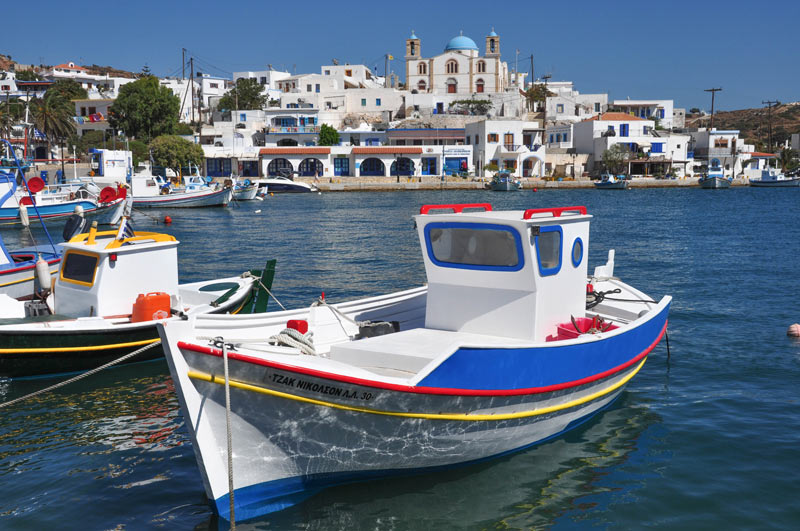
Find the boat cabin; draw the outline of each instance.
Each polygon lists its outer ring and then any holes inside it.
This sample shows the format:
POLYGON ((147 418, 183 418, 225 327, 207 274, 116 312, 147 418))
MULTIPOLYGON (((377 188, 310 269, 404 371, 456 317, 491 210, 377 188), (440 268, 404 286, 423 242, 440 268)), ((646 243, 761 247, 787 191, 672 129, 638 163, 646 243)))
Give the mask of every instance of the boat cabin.
POLYGON ((64 252, 61 266, 54 288, 54 313, 71 317, 99 316, 103 317, 130 314, 138 295, 143 293, 162 292, 176 298, 178 294, 178 274, 177 251, 178 241, 170 235, 150 232, 137 232, 135 236, 118 238, 117 231, 98 232, 94 229, 87 234, 81 234, 62 244, 64 252))
POLYGON ((415 216, 428 282, 425 328, 499 336, 543 342, 555 332, 557 325, 585 314, 588 250, 590 217, 584 207, 570 207, 494 212, 488 204, 466 205, 429 205, 422 207, 420 215, 415 216))

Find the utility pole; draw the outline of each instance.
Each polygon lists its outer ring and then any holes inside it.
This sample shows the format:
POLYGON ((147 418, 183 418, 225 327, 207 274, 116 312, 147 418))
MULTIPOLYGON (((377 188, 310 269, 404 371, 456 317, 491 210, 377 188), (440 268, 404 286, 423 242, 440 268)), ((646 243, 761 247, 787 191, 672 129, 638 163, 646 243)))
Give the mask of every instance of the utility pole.
POLYGON ((546 74, 541 77, 544 81, 544 89, 543 102, 544 100, 543 109, 544 114, 543 121, 543 128, 546 128, 546 103, 548 91, 548 80, 552 77, 550 74, 546 74))
POLYGON ((184 48, 182 48, 182 79, 186 80, 185 79, 185 57, 186 49, 184 48))
POLYGON ((769 140, 768 151, 771 152, 772 150, 772 135, 771 112, 771 107, 777 105, 781 102, 777 101, 767 100, 769 101, 762 101, 762 105, 763 104, 768 106, 768 136, 769 140))
POLYGON ((722 90, 722 88, 713 88, 709 89, 705 89, 704 91, 709 92, 711 92, 712 97, 711 114, 710 130, 713 130, 713 126, 714 108, 715 93, 722 90))
POLYGON ((194 106, 194 80, 193 61, 193 57, 190 57, 190 78, 191 102, 192 122, 195 123, 194 106))
POLYGON ((530 69, 531 73, 530 82, 532 88, 535 80, 534 73, 534 59, 533 54, 531 54, 530 59, 530 69))

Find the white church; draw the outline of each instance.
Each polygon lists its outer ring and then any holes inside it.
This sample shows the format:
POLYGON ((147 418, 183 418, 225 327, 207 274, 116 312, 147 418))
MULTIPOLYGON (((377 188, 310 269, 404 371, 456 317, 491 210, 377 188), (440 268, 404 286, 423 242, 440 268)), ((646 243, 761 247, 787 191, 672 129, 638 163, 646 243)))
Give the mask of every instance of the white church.
POLYGON ((504 92, 509 85, 509 72, 507 63, 501 61, 500 39, 493 29, 485 39, 485 54, 481 56, 477 45, 472 39, 462 34, 451 39, 447 44, 443 53, 429 58, 423 57, 421 53, 421 42, 412 29, 412 34, 406 41, 406 78, 408 90, 416 90, 420 93, 449 93, 453 94, 498 93, 504 92))

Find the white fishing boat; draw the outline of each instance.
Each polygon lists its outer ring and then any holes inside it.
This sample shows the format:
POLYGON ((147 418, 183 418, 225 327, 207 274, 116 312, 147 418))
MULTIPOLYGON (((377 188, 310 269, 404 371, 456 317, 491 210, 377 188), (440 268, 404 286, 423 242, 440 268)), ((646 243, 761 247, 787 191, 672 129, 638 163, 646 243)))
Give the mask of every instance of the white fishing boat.
POLYGON ((428 282, 426 287, 334 305, 322 298, 306 308, 253 316, 199 316, 158 326, 209 500, 222 518, 245 520, 288 507, 317 492, 337 484, 391 475, 427 472, 476 462, 518 451, 568 431, 610 405, 640 369, 665 332, 671 297, 657 301, 614 277, 613 250, 607 262, 588 277, 589 216, 584 206, 496 212, 488 205, 427 205, 415 219, 428 282))
POLYGON ((247 201, 254 200, 257 195, 259 186, 248 178, 241 181, 237 180, 234 181, 233 190, 233 199, 237 201, 247 201))
MULTIPOLYGON (((239 312, 251 301, 258 275, 253 272, 227 278, 183 284, 178 284, 177 239, 166 234, 147 232, 130 233, 124 230, 98 232, 94 227, 87 233, 81 234, 62 244, 64 252, 58 275, 51 291, 47 285, 32 301, 17 301, 5 295, 0 296, 0 377, 26 377, 70 372, 91 369, 142 347, 159 341, 155 323, 181 319, 200 313, 239 312)), ((132 362, 161 356, 161 348, 154 348, 132 362)))
POLYGON ((149 173, 140 173, 133 176, 131 180, 133 200, 133 206, 138 208, 195 207, 220 206, 227 206, 232 199, 233 191, 232 186, 224 186, 218 183, 209 184, 200 175, 193 175, 171 179, 162 176, 149 173))
POLYGON ((594 183, 597 189, 612 189, 623 190, 628 188, 629 182, 624 175, 616 175, 609 173, 602 173, 600 180, 594 183))
POLYGON ((800 176, 789 176, 772 167, 762 170, 760 178, 751 178, 749 181, 749 185, 755 187, 795 187, 800 186, 800 176))

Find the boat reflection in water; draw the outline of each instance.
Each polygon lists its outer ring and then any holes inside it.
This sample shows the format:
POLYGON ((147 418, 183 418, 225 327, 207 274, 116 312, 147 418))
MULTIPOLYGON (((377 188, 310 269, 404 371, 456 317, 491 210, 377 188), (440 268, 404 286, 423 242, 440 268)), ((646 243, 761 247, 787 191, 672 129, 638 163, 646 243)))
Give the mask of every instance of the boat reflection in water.
MULTIPOLYGON (((347 485, 325 491, 295 507, 247 523, 257 528, 264 526, 277 529, 295 528, 298 521, 303 521, 305 530, 390 528, 394 530, 439 529, 534 529, 551 527, 560 519, 585 513, 589 509, 603 511, 616 499, 630 496, 642 483, 640 478, 624 477, 615 482, 612 475, 628 462, 632 454, 643 451, 642 435, 652 426, 662 422, 659 415, 624 393, 614 406, 588 422, 582 427, 557 439, 503 459, 471 467, 418 476, 387 479, 347 485), (508 515, 498 520, 498 514, 508 515)), ((221 528, 228 523, 215 515, 195 528, 221 528)))

